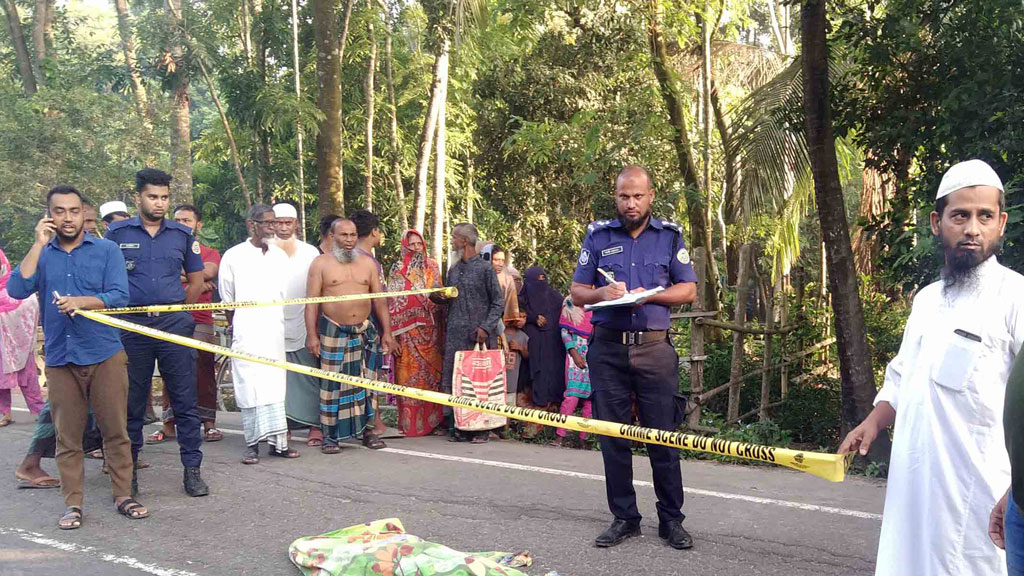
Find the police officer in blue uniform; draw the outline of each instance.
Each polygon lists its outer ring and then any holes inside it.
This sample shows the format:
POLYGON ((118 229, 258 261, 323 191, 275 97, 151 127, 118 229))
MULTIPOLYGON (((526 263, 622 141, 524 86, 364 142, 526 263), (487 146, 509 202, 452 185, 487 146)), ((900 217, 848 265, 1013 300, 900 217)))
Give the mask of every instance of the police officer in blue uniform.
MULTIPOLYGON (((203 289, 201 249, 190 228, 165 218, 170 202, 169 187, 172 177, 163 171, 147 168, 136 173, 136 201, 140 215, 110 225, 105 237, 120 246, 128 273, 131 306, 190 303, 197 300, 203 289), (180 280, 183 270, 187 281, 187 290, 180 280)), ((125 331, 121 339, 128 356, 129 386, 127 427, 136 464, 143 441, 143 428, 155 362, 159 362, 159 369, 176 418, 177 439, 184 471, 184 489, 191 496, 206 496, 210 490, 199 474, 202 458, 202 428, 197 405, 195 364, 196 350, 125 331)), ((128 320, 156 329, 192 338, 195 319, 187 312, 130 314, 128 320)), ((137 474, 133 473, 132 490, 138 492, 137 474)))
MULTIPOLYGON (((593 316, 594 331, 587 356, 596 419, 631 424, 634 399, 642 426, 673 431, 683 422, 685 399, 678 393, 678 356, 669 339, 670 307, 694 302, 696 295, 696 278, 678 225, 651 216, 650 207, 655 195, 649 172, 641 166, 627 166, 617 176, 615 194, 617 219, 596 221, 589 225, 571 287, 571 295, 575 305, 595 304, 620 298, 626 294, 661 287, 666 289, 639 304, 595 309, 593 316)), ((607 499, 615 521, 594 542, 599 547, 610 547, 640 533, 640 519, 633 485, 631 440, 601 436, 599 440, 605 468, 607 499)), ((659 536, 676 549, 692 548, 692 539, 682 526, 683 489, 678 452, 673 448, 649 443, 647 447, 653 472, 659 520, 659 536)))

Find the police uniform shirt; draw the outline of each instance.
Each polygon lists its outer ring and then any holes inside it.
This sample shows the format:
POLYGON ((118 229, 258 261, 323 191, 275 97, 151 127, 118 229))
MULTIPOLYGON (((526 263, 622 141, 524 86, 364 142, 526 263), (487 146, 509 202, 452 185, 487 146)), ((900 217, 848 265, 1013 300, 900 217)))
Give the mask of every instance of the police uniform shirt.
MULTIPOLYGON (((625 283, 627 292, 637 288, 652 289, 660 286, 666 288, 679 283, 696 282, 697 278, 692 267, 679 225, 651 216, 646 228, 635 239, 623 227, 618 219, 594 221, 588 227, 573 279, 574 282, 599 288, 610 283, 597 271, 598 267, 613 275, 616 281, 625 283)), ((667 330, 670 326, 670 311, 668 306, 657 304, 644 304, 638 307, 631 306, 602 308, 594 311, 592 323, 607 329, 622 331, 644 331, 667 330)))
POLYGON ((187 273, 203 271, 200 243, 193 237, 191 229, 172 220, 163 219, 156 235, 151 236, 142 223, 139 216, 110 224, 105 237, 118 245, 124 257, 129 280, 130 306, 139 306, 180 303, 185 301, 185 290, 180 280, 182 269, 187 273))

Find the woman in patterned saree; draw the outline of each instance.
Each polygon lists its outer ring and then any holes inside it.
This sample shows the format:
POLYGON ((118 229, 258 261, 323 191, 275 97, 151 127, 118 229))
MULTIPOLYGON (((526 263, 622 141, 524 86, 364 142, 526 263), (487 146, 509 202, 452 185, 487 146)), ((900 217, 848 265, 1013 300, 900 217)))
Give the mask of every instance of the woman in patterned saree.
MULTIPOLYGON (((443 363, 443 330, 438 307, 424 295, 389 298, 392 332, 398 344, 395 357, 395 384, 434 391, 439 390, 443 363)), ((426 256, 424 238, 415 230, 408 230, 403 236, 401 242, 401 258, 392 267, 388 280, 388 292, 436 288, 443 287, 440 270, 436 262, 426 256)), ((424 436, 433 432, 443 421, 443 406, 399 396, 398 401, 399 429, 408 437, 424 436)))

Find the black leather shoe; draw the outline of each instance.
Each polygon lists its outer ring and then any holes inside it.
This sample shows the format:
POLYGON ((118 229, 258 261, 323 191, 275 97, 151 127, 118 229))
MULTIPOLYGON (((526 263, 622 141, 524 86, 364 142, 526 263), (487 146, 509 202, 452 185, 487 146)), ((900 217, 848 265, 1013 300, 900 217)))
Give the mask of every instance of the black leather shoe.
POLYGON ((196 497, 205 496, 209 494, 209 486, 202 480, 200 472, 200 467, 196 466, 186 466, 184 470, 184 487, 185 491, 189 496, 196 497))
POLYGON ((628 538, 641 535, 641 529, 638 522, 631 522, 615 518, 610 527, 595 539, 595 545, 598 547, 612 547, 621 543, 628 538))
POLYGON ((659 537, 672 547, 678 549, 690 549, 693 545, 692 537, 682 526, 681 521, 670 521, 659 526, 659 537))

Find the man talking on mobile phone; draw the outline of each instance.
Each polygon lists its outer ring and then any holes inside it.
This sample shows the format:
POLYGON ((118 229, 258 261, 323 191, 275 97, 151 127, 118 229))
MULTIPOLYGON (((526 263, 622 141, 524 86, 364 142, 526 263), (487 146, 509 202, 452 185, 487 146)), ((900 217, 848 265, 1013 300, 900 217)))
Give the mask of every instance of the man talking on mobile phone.
POLYGON ((35 227, 35 243, 9 279, 8 292, 13 298, 24 299, 38 292, 41 301, 46 357, 46 370, 52 414, 57 433, 56 457, 66 508, 58 523, 60 529, 75 529, 82 526, 83 484, 84 473, 82 440, 90 407, 101 431, 117 510, 131 520, 148 517, 148 511, 131 497, 132 457, 127 433, 125 408, 128 394, 127 358, 122 346, 118 330, 72 314, 75 310, 125 306, 128 302, 128 281, 123 258, 116 244, 83 232, 83 198, 78 190, 70 186, 57 186, 47 194, 48 214, 35 227))

